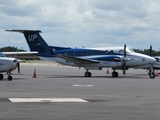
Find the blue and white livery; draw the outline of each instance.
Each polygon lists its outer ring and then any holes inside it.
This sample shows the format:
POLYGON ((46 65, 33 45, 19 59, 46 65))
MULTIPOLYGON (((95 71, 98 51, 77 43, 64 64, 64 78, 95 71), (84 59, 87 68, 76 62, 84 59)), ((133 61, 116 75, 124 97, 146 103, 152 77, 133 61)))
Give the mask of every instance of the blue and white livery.
POLYGON ((113 69, 112 76, 114 77, 118 77, 118 72, 115 70, 123 70, 124 75, 126 71, 128 68, 132 68, 145 65, 149 65, 150 66, 150 70, 149 77, 154 79, 155 75, 155 74, 154 70, 152 66, 155 62, 156 60, 153 58, 149 56, 142 54, 134 52, 131 48, 128 47, 127 48, 125 44, 124 47, 116 47, 96 48, 74 48, 66 47, 48 46, 48 45, 44 40, 39 33, 42 32, 39 30, 7 30, 5 31, 18 32, 23 33, 25 37, 31 51, 38 51, 38 56, 43 60, 55 61, 62 64, 73 66, 81 68, 81 67, 85 68, 86 72, 85 73, 85 77, 91 77, 91 72, 88 71, 91 70, 102 70, 102 68, 111 68, 113 69))

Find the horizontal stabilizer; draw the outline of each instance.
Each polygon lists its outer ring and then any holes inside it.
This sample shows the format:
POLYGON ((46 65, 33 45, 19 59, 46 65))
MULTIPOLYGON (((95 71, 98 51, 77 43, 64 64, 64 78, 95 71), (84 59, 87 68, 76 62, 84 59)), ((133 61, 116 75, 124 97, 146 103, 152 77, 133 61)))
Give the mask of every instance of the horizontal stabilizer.
POLYGON ((38 32, 43 33, 39 30, 22 30, 14 29, 10 29, 12 30, 7 30, 5 31, 14 32, 22 32, 20 33, 29 32, 38 32))

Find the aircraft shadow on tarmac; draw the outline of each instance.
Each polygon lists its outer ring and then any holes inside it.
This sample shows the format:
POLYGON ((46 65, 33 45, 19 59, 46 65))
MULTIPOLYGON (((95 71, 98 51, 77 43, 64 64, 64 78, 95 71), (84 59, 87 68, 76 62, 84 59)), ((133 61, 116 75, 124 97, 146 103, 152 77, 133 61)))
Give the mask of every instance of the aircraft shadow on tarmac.
MULTIPOLYGON (((118 77, 106 76, 95 76, 97 75, 90 77, 79 76, 73 75, 54 75, 38 74, 37 79, 40 78, 77 78, 92 79, 98 79, 96 78, 100 79, 103 78, 108 79, 106 78, 111 79, 148 79, 148 75, 146 74, 135 74, 131 75, 131 74, 126 75, 122 75, 118 77)), ((25 80, 31 78, 32 80, 33 76, 32 78, 33 75, 30 74, 13 74, 13 80, 25 80), (17 77, 16 75, 17 75, 19 76, 17 77), (24 75, 25 77, 22 76, 24 75), (25 76, 27 75, 28 77, 25 76)), ((3 81, 6 80, 8 79, 4 79, 3 81)))
POLYGON ((149 76, 144 76, 144 74, 142 75, 138 75, 130 76, 132 75, 122 76, 117 77, 107 76, 94 76, 90 77, 78 76, 62 75, 58 75, 48 76, 48 75, 44 78, 83 78, 87 79, 98 78, 103 78, 116 79, 127 79, 130 78, 130 79, 134 78, 132 79, 136 78, 137 80, 137 78, 141 79, 145 79, 149 76))

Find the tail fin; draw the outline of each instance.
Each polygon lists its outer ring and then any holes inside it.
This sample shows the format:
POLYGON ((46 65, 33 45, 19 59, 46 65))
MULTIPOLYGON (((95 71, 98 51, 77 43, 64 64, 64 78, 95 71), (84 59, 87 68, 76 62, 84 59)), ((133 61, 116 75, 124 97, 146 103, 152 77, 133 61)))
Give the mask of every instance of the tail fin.
POLYGON ((48 45, 44 40, 39 33, 41 33, 41 31, 39 30, 5 30, 7 31, 14 32, 18 32, 23 33, 25 37, 29 47, 31 51, 38 51, 39 54, 50 52, 50 49, 48 45))

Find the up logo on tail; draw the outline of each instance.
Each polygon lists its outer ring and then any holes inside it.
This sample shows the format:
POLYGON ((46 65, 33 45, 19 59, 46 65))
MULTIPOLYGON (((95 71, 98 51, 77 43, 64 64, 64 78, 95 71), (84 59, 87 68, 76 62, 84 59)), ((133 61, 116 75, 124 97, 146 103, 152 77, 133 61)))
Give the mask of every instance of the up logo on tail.
POLYGON ((28 35, 28 41, 34 41, 37 37, 37 35, 35 34, 31 34, 33 35, 28 35))

